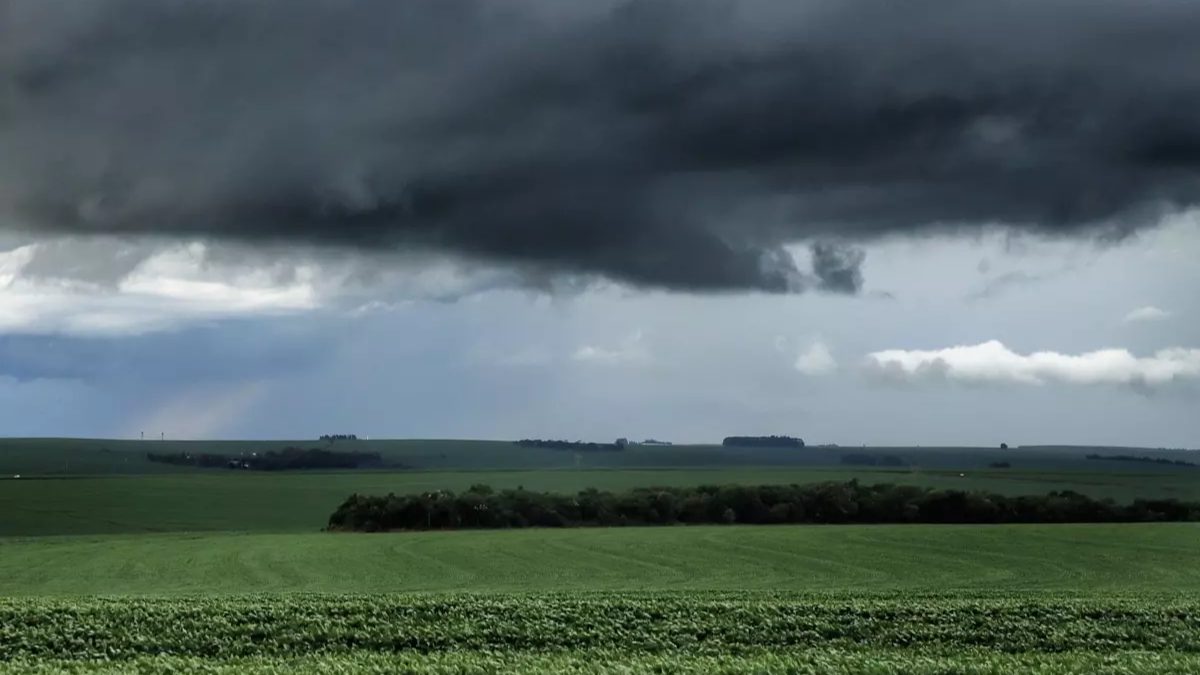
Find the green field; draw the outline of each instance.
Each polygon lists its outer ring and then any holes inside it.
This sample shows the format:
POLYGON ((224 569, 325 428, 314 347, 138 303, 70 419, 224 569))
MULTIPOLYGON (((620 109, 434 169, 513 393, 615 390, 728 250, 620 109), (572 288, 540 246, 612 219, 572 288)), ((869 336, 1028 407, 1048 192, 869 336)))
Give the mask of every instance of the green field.
POLYGON ((0 657, 17 669, 86 666, 150 670, 216 668, 281 672, 290 667, 340 671, 479 672, 539 670, 583 672, 861 672, 1005 672, 1039 667, 1040 672, 1186 672, 1200 665, 1200 636, 1195 629, 1200 603, 1183 600, 1022 600, 900 596, 881 598, 840 598, 771 594, 662 594, 475 596, 360 596, 154 600, 0 601, 0 626, 8 639, 0 642, 0 657))
POLYGON ((619 648, 603 650, 580 649, 540 652, 502 650, 427 652, 398 651, 394 652, 350 651, 334 654, 264 657, 145 656, 126 659, 65 660, 40 658, 0 661, 0 673, 26 675, 69 673, 203 673, 211 675, 240 675, 244 673, 271 675, 349 673, 379 675, 395 673, 485 675, 497 673, 552 673, 574 675, 653 673, 696 675, 755 673, 890 675, 1007 675, 1015 673, 1189 675, 1200 671, 1200 657, 1180 651, 1125 651, 1106 653, 1091 650, 1005 653, 991 650, 960 648, 951 653, 894 649, 794 649, 746 650, 720 655, 696 655, 686 651, 647 654, 619 648))
POLYGON ((734 467, 730 468, 455 471, 276 473, 209 471, 122 476, 91 476, 0 479, 0 536, 196 531, 315 532, 324 527, 331 512, 350 494, 400 494, 441 489, 461 491, 478 482, 498 488, 524 487, 531 490, 575 493, 588 487, 613 490, 652 486, 692 486, 704 484, 798 484, 856 479, 866 483, 894 483, 966 490, 983 490, 1013 495, 1040 494, 1053 490, 1073 490, 1093 496, 1127 502, 1139 497, 1170 497, 1200 501, 1200 471, 1139 473, 1008 470, 896 471, 834 468, 734 467))
POLYGON ((378 452, 385 461, 421 471, 458 470, 530 470, 591 468, 628 469, 734 468, 752 466, 801 467, 838 467, 845 454, 895 455, 918 470, 979 470, 996 461, 1008 462, 1017 471, 1072 471, 1158 474, 1175 472, 1179 469, 1140 463, 1085 461, 1084 456, 1089 453, 1163 457, 1198 463, 1199 451, 1059 446, 1001 449, 994 447, 728 448, 718 445, 632 446, 621 452, 578 452, 518 446, 506 441, 454 440, 365 440, 328 443, 316 440, 244 441, 178 441, 48 438, 26 439, 0 439, 0 475, 44 476, 181 473, 194 473, 202 470, 147 461, 146 454, 207 453, 233 455, 295 447, 378 452))
POLYGON ((1017 592, 1048 591, 1094 594, 1200 592, 1200 524, 1167 524, 960 526, 717 526, 437 532, 384 534, 183 534, 5 539, 0 546, 0 594, 8 596, 246 593, 534 592, 648 590, 760 590, 849 593, 906 591, 1017 592))
POLYGON ((0 672, 439 673, 537 672, 612 673, 692 672, 759 673, 1191 673, 1200 667, 1200 526, 1189 524, 1022 526, 763 526, 477 531, 375 535, 281 534, 150 535, 8 539, 0 551, 0 672))
POLYGON ((1189 523, 1093 525, 720 526, 351 534, 320 533, 330 512, 350 493, 380 494, 466 488, 475 483, 571 493, 589 487, 613 490, 659 485, 807 483, 851 479, 1030 495, 1065 489, 1125 501, 1144 496, 1200 499, 1200 469, 1083 460, 1081 448, 1010 451, 1011 469, 986 469, 998 450, 896 449, 922 461, 916 467, 893 471, 812 463, 820 454, 746 453, 710 446, 655 448, 585 457, 494 442, 365 441, 353 446, 380 452, 409 470, 271 473, 204 470, 146 462, 145 451, 259 452, 296 442, 155 443, 50 439, 0 443, 0 673, 52 672, 377 673, 607 672, 972 673, 1200 673, 1200 526, 1189 523))

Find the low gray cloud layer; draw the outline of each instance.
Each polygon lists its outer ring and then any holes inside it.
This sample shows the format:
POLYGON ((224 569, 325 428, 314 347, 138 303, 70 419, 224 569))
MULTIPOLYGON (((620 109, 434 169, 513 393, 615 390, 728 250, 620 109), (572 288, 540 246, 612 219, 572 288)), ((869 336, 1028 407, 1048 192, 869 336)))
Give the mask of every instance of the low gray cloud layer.
POLYGON ((528 274, 597 274, 639 285, 694 290, 858 290, 862 257, 849 244, 884 234, 1005 224, 1042 233, 1118 234, 1200 198, 1200 68, 1200 4, 1183 0, 1136 3, 1095 0, 961 2, 648 0, 586 2, 450 0, 422 3, 315 0, 85 0, 70 3, 0 0, 0 220, 37 232, 159 234, 379 248, 428 248, 515 266, 528 274), (814 240, 812 273, 798 269, 785 244, 814 240))
MULTIPOLYGON (((41 276, 0 289, 0 318, 12 322, 14 309, 31 312, 21 335, 0 336, 0 426, 10 435, 151 437, 311 438, 335 428, 373 437, 576 438, 602 440, 621 436, 710 443, 732 433, 791 433, 814 443, 899 445, 1080 443, 1195 447, 1200 434, 1194 350, 1200 346, 1200 267, 1200 211, 1112 246, 1090 246, 1071 241, 1016 248, 1003 232, 968 241, 958 237, 892 238, 865 246, 872 272, 865 293, 856 299, 830 293, 799 296, 632 292, 618 285, 598 284, 568 295, 505 289, 471 291, 457 303, 438 300, 477 283, 441 266, 410 280, 382 277, 372 288, 424 288, 409 301, 360 306, 360 300, 388 295, 330 296, 314 286, 317 307, 296 312, 211 314, 207 299, 198 307, 177 305, 207 288, 226 305, 302 278, 281 272, 257 279, 229 261, 243 259, 235 252, 159 255, 115 282, 117 297, 130 294, 128 279, 159 302, 142 308, 166 328, 136 334, 62 330, 44 307, 60 278, 41 276), (990 260, 989 276, 1021 270, 1040 279, 975 302, 961 292, 980 282, 979 258, 990 260), (917 367, 884 383, 862 372, 866 355, 898 349, 917 367), (1161 321, 1124 322, 1130 310, 1153 306, 1172 314, 1161 321), (892 300, 873 297, 877 287, 894 292, 892 300), (994 338, 1005 350, 977 349, 994 338), (947 367, 920 368, 941 356, 947 367)), ((124 308, 103 298, 108 272, 91 275, 98 287, 54 312, 65 319, 124 308)), ((316 277, 338 271, 330 262, 316 277)), ((47 248, 57 258, 67 247, 47 248)))
POLYGON ((274 376, 303 370, 320 355, 331 331, 317 326, 306 327, 281 321, 273 324, 256 324, 252 322, 226 322, 217 327, 199 327, 163 335, 124 336, 116 338, 84 338, 69 336, 0 334, 0 378, 8 377, 21 382, 40 380, 76 380, 108 387, 169 385, 174 386, 274 376))

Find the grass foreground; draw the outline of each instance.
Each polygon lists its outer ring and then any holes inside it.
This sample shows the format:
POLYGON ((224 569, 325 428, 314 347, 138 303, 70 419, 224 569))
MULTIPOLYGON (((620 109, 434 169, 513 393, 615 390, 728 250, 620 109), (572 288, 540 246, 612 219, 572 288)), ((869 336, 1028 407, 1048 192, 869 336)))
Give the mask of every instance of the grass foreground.
POLYGON ((696 593, 586 594, 336 597, 318 596, 151 599, 0 600, 0 661, 9 672, 96 670, 115 672, 480 672, 513 671, 594 672, 810 672, 938 673, 967 672, 1190 672, 1200 665, 1200 601, 1172 599, 973 598, 899 595, 862 598, 749 593, 729 594, 696 593))
POLYGON ((1166 523, 1111 525, 883 526, 733 526, 433 532, 394 534, 172 534, 0 539, 0 673, 10 673, 595 673, 752 673, 997 674, 1010 673, 1200 673, 1200 525, 1166 523))
POLYGON ((404 673, 440 675, 491 675, 495 673, 558 673, 572 675, 679 673, 686 675, 721 675, 779 673, 804 675, 1007 675, 1014 673, 1037 673, 1047 675, 1191 675, 1200 671, 1200 656, 1185 653, 1128 651, 1106 654, 1086 652, 1008 654, 984 650, 961 650, 951 654, 897 649, 852 650, 824 649, 816 650, 776 650, 704 657, 688 653, 632 654, 624 650, 598 650, 543 653, 502 651, 491 652, 383 653, 357 651, 297 657, 246 657, 218 658, 163 656, 141 657, 128 660, 18 660, 0 663, 0 673, 16 675, 45 675, 67 673, 137 674, 194 673, 213 675, 274 675, 385 674, 404 673))

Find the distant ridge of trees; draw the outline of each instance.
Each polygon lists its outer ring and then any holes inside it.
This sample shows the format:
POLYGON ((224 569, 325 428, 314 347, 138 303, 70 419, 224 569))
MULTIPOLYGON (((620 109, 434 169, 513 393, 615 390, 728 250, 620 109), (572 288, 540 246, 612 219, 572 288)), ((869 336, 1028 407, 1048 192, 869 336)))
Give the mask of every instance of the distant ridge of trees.
POLYGON ((358 440, 357 434, 327 434, 319 437, 319 440, 328 442, 339 441, 354 441, 358 440))
POLYGON ((262 471, 273 471, 307 469, 348 469, 381 465, 382 459, 378 452, 338 452, 321 449, 305 449, 297 447, 286 447, 281 450, 237 455, 206 453, 147 453, 148 461, 177 465, 211 468, 223 468, 262 471))
POLYGON ((1165 499, 1138 499, 1125 506, 1070 491, 1051 492, 1045 495, 1012 497, 986 492, 969 492, 887 484, 865 486, 854 480, 806 485, 706 486, 690 488, 652 487, 616 493, 588 489, 572 495, 516 490, 493 491, 488 485, 475 485, 460 495, 446 490, 407 495, 367 496, 355 494, 344 501, 329 518, 328 530, 365 531, 702 524, 867 523, 1030 523, 1200 521, 1200 503, 1165 499))
POLYGON ((1126 461, 1148 463, 1167 465, 1193 467, 1200 466, 1195 463, 1182 460, 1174 460, 1166 458, 1158 458, 1146 456, 1122 455, 1111 455, 1089 454, 1084 457, 1089 460, 1126 461))
POLYGON ((523 447, 530 447, 560 450, 570 450, 587 452, 606 451, 620 451, 625 449, 625 443, 602 443, 575 441, 531 439, 522 439, 514 442, 514 444, 523 447))
POLYGON ((729 436, 723 439, 722 445, 726 447, 765 447, 778 448, 782 447, 797 448, 805 448, 805 442, 798 437, 770 435, 772 436, 729 436))

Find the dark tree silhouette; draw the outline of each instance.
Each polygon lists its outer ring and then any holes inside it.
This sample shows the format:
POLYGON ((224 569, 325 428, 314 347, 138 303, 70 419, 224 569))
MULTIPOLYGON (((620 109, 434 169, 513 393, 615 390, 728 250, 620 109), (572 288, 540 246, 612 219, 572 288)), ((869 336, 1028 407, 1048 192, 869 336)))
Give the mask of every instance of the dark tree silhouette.
POLYGON ((262 471, 309 469, 344 469, 377 466, 383 462, 381 456, 375 452, 337 452, 319 449, 304 449, 296 447, 287 447, 280 450, 261 453, 254 452, 232 455, 205 453, 196 454, 188 453, 163 454, 147 453, 148 461, 170 464, 211 468, 223 468, 262 471))
POLYGON ((1171 499, 1137 500, 1125 506, 1070 491, 1052 492, 1045 495, 1012 497, 986 492, 969 492, 884 484, 865 486, 854 480, 844 483, 831 482, 808 485, 653 487, 614 493, 590 489, 571 495, 527 491, 523 489, 495 491, 485 485, 476 485, 460 495, 446 490, 405 495, 370 496, 352 495, 329 517, 328 529, 357 531, 694 524, 863 523, 1034 523, 1200 521, 1200 503, 1171 499))
POLYGON ((802 448, 806 446, 803 440, 796 437, 770 435, 772 436, 730 436, 723 439, 722 445, 728 447, 770 447, 779 448, 783 447, 794 448, 802 448))

